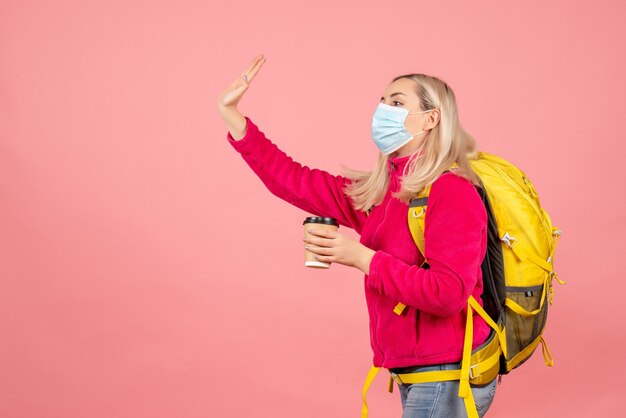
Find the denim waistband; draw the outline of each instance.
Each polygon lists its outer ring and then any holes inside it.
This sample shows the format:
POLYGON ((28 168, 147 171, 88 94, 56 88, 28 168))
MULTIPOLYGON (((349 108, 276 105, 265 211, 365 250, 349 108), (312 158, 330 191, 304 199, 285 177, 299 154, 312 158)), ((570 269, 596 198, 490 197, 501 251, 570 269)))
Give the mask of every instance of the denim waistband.
POLYGON ((411 366, 396 368, 389 368, 388 371, 398 374, 402 374, 418 372, 426 371, 443 370, 453 370, 461 368, 461 361, 456 363, 451 363, 431 365, 427 365, 411 366))

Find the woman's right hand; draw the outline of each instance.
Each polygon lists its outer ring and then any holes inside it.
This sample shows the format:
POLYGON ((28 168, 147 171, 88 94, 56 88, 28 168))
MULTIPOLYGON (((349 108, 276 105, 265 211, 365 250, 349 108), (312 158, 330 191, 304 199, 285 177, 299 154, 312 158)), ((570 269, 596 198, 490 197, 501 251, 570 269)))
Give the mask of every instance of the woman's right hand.
POLYGON ((256 57, 254 59, 246 71, 242 72, 240 77, 237 78, 227 89, 223 91, 218 100, 218 105, 220 109, 236 108, 243 95, 248 88, 250 84, 255 77, 259 70, 266 60, 262 53, 256 57))
POLYGON ((245 117, 238 111, 237 106, 243 95, 263 64, 266 60, 261 53, 252 62, 246 71, 242 72, 241 76, 236 79, 227 89, 222 92, 218 99, 218 108, 221 116, 225 122, 229 131, 234 139, 238 140, 244 137, 247 129, 245 117))

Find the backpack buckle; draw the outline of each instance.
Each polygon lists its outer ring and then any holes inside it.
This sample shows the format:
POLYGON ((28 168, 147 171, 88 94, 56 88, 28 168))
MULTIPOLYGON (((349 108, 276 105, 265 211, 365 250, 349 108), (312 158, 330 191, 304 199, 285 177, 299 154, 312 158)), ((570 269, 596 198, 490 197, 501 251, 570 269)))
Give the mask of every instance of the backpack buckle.
POLYGON ((422 207, 421 206, 421 210, 419 214, 417 214, 417 209, 414 209, 412 213, 412 214, 414 218, 418 218, 422 216, 425 212, 424 208, 422 207))
POLYGON ((508 234, 510 233, 506 232, 505 232, 503 236, 499 239, 504 242, 511 248, 513 248, 517 243, 518 242, 516 238, 508 234))
POLYGON ((471 365, 469 369, 469 375, 470 379, 473 379, 478 377, 479 375, 480 377, 480 373, 478 370, 478 364, 474 364, 476 365, 471 365))
POLYGON ((398 375, 399 374, 393 373, 395 372, 390 372, 392 379, 395 381, 399 384, 403 384, 402 380, 401 379, 398 375))

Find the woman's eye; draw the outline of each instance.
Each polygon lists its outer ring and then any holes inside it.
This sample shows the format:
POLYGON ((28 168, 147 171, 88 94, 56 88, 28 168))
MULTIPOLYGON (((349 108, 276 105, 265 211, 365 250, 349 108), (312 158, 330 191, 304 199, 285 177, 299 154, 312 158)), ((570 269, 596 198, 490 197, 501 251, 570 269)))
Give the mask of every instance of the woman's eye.
POLYGON ((396 103, 400 105, 402 105, 402 103, 398 101, 393 101, 393 105, 396 105, 396 103))

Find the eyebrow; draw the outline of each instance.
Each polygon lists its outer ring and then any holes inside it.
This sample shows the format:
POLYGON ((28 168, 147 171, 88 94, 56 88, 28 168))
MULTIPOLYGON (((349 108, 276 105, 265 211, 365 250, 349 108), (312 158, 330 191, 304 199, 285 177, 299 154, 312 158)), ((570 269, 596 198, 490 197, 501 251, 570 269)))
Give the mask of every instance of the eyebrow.
MULTIPOLYGON (((403 93, 399 92, 395 92, 390 95, 390 99, 391 98, 397 95, 402 95, 407 96, 403 93)), ((382 98, 381 96, 381 101, 384 100, 384 95, 382 98)))

